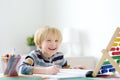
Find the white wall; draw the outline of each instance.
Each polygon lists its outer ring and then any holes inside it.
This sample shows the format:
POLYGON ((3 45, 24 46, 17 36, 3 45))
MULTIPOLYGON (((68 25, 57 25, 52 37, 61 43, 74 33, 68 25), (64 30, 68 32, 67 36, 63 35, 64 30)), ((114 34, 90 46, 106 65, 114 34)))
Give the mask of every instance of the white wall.
POLYGON ((23 54, 27 54, 29 50, 28 46, 26 44, 26 38, 27 36, 31 36, 39 26, 42 22, 42 19, 41 19, 43 15, 42 10, 42 1, 40 0, 0 0, 0 38, 1 36, 0 45, 0 53, 1 55, 5 53, 9 53, 13 51, 13 47, 14 48, 16 49, 16 53, 23 54))
MULTIPOLYGON (((101 50, 105 48, 108 44, 116 28, 116 27, 120 26, 120 22, 119 24, 120 19, 120 15, 119 5, 120 1, 118 0, 50 0, 52 1, 47 0, 44 2, 48 2, 46 4, 47 6, 45 10, 47 10, 48 11, 46 15, 48 16, 52 15, 50 14, 55 15, 50 18, 48 19, 46 16, 45 23, 52 24, 63 27, 70 28, 71 28, 70 30, 76 30, 77 32, 79 29, 80 34, 79 34, 81 39, 80 40, 81 43, 79 43, 81 49, 81 53, 77 54, 79 55, 92 56, 99 57, 102 55, 101 50), (58 3, 59 1, 59 5, 58 3), (57 6, 57 10, 56 8, 57 6), (57 19, 57 23, 56 21, 57 19)), ((71 39, 75 39, 77 37, 73 36, 72 35, 71 39)), ((73 53, 71 53, 72 55, 70 56, 77 56, 73 53)))
MULTIPOLYGON (((120 22, 119 24, 120 18, 120 9, 119 11, 120 4, 119 6, 120 2, 119 0, 0 0, 0 34, 1 39, 0 42, 0 54, 4 54, 3 53, 12 51, 13 48, 16 48, 16 53, 26 54, 29 52, 29 48, 26 44, 26 37, 34 33, 35 31, 39 26, 39 25, 48 24, 59 27, 63 32, 64 28, 68 28, 71 30, 76 31, 81 34, 79 34, 80 38, 80 42, 76 42, 74 43, 81 46, 77 46, 82 49, 80 49, 80 53, 76 54, 75 56, 91 56, 100 57, 102 53, 101 52, 102 49, 106 48, 106 47, 114 32, 116 28, 116 27, 120 26, 120 22)), ((76 39, 78 38, 74 36, 70 36, 73 37, 70 39, 76 39)), ((70 54, 73 54, 70 56, 74 56, 74 54, 74 52, 70 54)), ((75 40, 71 40, 73 44, 75 40)), ((78 50, 77 48, 76 51, 78 50)))

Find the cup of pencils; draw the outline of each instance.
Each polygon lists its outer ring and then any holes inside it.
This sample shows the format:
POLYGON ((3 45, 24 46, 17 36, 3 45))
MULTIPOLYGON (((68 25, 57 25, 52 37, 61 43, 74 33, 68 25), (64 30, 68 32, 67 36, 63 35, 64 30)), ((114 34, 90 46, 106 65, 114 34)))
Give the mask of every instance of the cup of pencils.
POLYGON ((18 76, 18 70, 17 72, 18 68, 18 64, 21 58, 22 57, 18 54, 19 55, 11 54, 7 54, 4 56, 2 56, 2 62, 3 66, 2 64, 3 68, 3 74, 6 76, 18 76))

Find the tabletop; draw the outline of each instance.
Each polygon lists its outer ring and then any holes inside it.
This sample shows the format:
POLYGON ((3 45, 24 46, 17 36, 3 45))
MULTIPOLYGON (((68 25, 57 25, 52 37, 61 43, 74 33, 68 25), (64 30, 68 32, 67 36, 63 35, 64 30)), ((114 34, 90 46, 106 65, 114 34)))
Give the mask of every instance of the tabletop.
POLYGON ((13 77, 6 76, 0 75, 0 80, 28 80, 26 79, 31 80, 120 80, 120 76, 109 76, 95 77, 96 78, 90 77, 78 77, 64 78, 50 78, 37 76, 29 75, 24 75, 13 77))
POLYGON ((38 78, 32 77, 34 78, 28 77, 0 77, 0 80, 27 80, 25 79, 34 80, 120 80, 120 78, 85 78, 81 77, 75 78, 64 78, 56 79, 42 78, 38 78))

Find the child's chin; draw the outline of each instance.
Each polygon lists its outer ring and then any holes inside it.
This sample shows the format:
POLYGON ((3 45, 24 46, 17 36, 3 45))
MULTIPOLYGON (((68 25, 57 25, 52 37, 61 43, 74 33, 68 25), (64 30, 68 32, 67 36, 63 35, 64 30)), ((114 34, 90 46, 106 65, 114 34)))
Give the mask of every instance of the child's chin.
POLYGON ((51 52, 55 53, 57 50, 49 50, 49 52, 51 52))
POLYGON ((57 52, 55 51, 51 51, 48 53, 54 54, 57 52))

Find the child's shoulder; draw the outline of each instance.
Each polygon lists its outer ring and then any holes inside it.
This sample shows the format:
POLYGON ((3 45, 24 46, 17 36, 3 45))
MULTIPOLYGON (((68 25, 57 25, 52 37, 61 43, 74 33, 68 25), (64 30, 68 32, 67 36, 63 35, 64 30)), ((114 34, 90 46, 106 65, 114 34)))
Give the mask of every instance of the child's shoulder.
POLYGON ((41 52, 40 50, 33 50, 28 54, 31 56, 35 55, 33 56, 35 56, 39 54, 40 56, 41 52))

